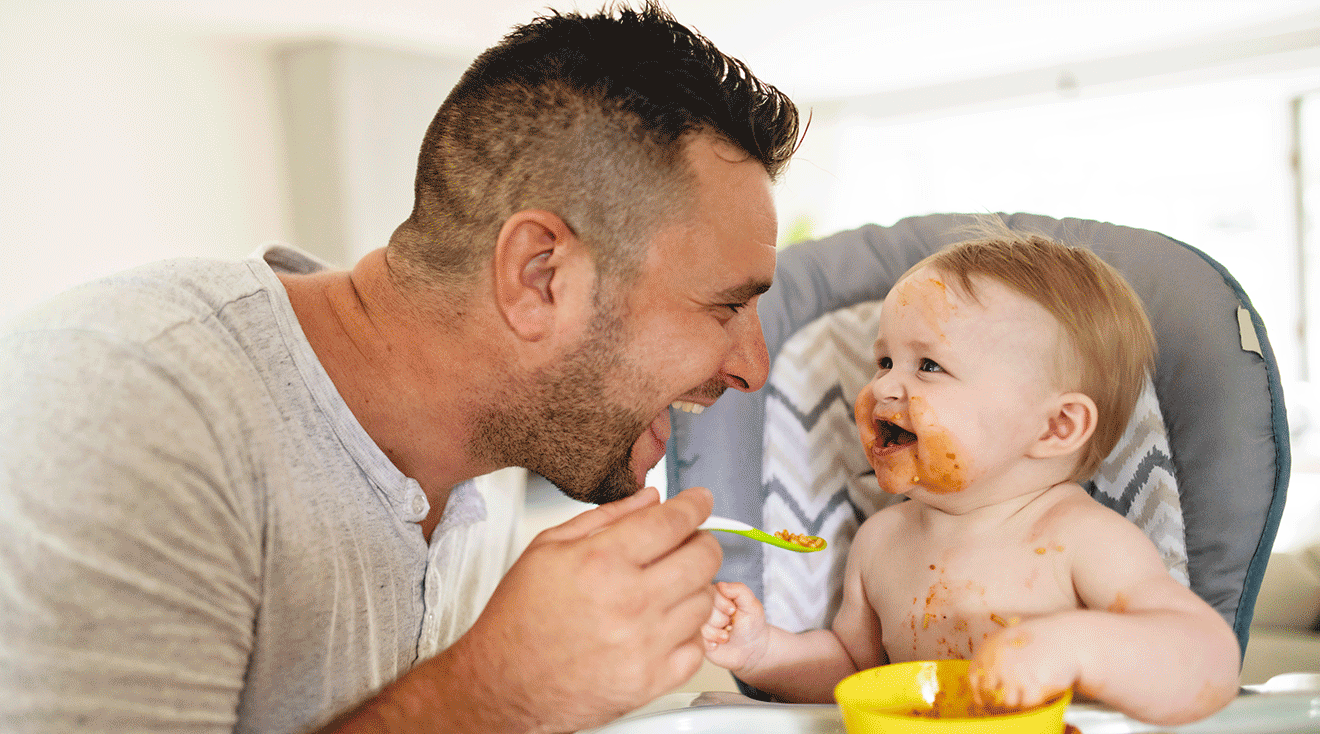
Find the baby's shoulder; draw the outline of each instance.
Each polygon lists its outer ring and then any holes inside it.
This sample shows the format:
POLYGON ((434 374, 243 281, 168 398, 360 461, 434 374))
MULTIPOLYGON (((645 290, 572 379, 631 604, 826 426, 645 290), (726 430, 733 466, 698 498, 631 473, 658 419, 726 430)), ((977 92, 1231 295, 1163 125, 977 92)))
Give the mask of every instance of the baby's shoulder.
POLYGON ((1040 515, 1042 520, 1050 522, 1066 522, 1123 519, 1120 515, 1091 497, 1081 485, 1071 482, 1067 482, 1051 488, 1044 497, 1046 504, 1040 515))
POLYGON ((1136 541, 1146 538, 1138 527, 1122 515, 1094 499, 1080 485, 1069 483, 1053 488, 1050 503, 1038 517, 1036 529, 1052 531, 1077 540, 1096 539, 1108 542, 1126 538, 1136 541))
POLYGON ((864 520, 854 537, 854 543, 879 541, 895 535, 906 535, 906 530, 915 520, 913 515, 914 501, 902 501, 879 510, 864 520))

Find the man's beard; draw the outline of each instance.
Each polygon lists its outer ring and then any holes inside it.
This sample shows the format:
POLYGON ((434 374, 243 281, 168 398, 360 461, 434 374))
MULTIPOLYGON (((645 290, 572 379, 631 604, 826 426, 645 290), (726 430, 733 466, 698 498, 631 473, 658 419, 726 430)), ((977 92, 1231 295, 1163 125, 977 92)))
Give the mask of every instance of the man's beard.
POLYGON ((581 344, 559 362, 541 370, 521 389, 514 389, 475 422, 472 446, 474 456, 505 466, 523 466, 543 476, 571 498, 600 505, 635 494, 641 487, 630 466, 632 447, 654 418, 611 401, 611 385, 628 386, 632 395, 645 395, 658 391, 650 387, 642 371, 626 363, 623 354, 625 331, 619 317, 598 310, 581 344))

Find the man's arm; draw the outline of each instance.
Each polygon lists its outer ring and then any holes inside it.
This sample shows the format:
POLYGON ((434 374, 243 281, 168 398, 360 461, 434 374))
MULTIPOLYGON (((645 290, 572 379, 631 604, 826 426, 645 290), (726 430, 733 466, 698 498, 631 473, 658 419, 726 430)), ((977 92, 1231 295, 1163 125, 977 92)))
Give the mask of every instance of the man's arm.
POLYGON ((723 558, 718 544, 709 533, 698 533, 695 527, 709 515, 713 502, 708 490, 692 488, 662 504, 652 489, 585 513, 537 536, 510 570, 471 630, 446 650, 424 662, 355 709, 339 717, 321 732, 567 732, 603 724, 677 687, 695 673, 704 655, 699 631, 712 606, 711 582, 723 558))
POLYGON ((143 358, 141 352, 87 330, 9 335, 0 340, 0 632, 0 730, 8 732, 83 730, 106 732, 175 727, 191 731, 232 732, 253 640, 255 615, 260 602, 259 508, 219 480, 226 472, 212 426, 200 415, 195 400, 165 370, 143 358))

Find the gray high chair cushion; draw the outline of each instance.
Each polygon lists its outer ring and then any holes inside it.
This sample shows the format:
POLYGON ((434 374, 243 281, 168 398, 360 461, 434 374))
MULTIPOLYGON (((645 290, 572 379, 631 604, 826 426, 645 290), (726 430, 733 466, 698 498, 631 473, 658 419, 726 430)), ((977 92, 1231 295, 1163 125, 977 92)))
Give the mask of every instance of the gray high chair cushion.
MULTIPOLYGON (((1157 233, 1093 221, 1017 214, 1000 216, 1014 229, 1036 232, 1073 245, 1088 246, 1126 276, 1145 304, 1159 347, 1153 401, 1147 396, 1117 453, 1144 444, 1142 457, 1110 457, 1109 466, 1128 465, 1116 487, 1097 476, 1096 498, 1129 515, 1148 531, 1160 527, 1165 538, 1153 537, 1176 578, 1179 550, 1168 542, 1180 520, 1185 532, 1186 577, 1192 589, 1225 616, 1245 650, 1254 602, 1283 507, 1290 464, 1287 427, 1278 373, 1263 325, 1239 285, 1219 264, 1195 249, 1157 233), (1181 515, 1162 522, 1142 520, 1136 491, 1154 493, 1154 503, 1181 515)), ((779 396, 775 385, 752 394, 729 392, 701 415, 675 413, 668 457, 670 487, 709 486, 715 495, 715 513, 763 527, 767 517, 797 520, 789 530, 844 538, 836 550, 843 552, 858 523, 882 505, 865 492, 870 467, 847 457, 858 437, 850 419, 853 399, 870 374, 849 374, 841 367, 838 382, 828 384, 816 405, 800 405, 779 396), (773 480, 793 468, 783 460, 809 443, 792 433, 794 424, 834 435, 833 444, 799 470, 837 488, 791 508, 773 480)), ((843 341, 861 334, 868 359, 878 305, 898 277, 926 256, 963 237, 959 229, 973 220, 969 215, 938 214, 904 219, 888 227, 870 225, 781 251, 774 287, 760 299, 759 312, 775 374, 781 357, 804 359, 780 353, 803 328, 816 328, 815 344, 827 344, 816 372, 849 362, 827 355, 857 350, 843 341)), ((765 599, 768 547, 732 535, 718 534, 726 552, 720 579, 746 582, 771 607, 828 609, 842 558, 798 559, 801 578, 770 584, 776 599, 765 599)))

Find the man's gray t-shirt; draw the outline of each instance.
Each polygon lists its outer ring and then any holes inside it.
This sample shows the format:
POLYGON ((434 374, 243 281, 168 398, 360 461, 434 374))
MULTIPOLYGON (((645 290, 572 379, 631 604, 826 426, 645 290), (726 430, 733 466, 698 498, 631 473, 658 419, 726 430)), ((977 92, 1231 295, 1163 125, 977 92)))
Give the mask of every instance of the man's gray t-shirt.
POLYGON ((475 481, 456 487, 428 546, 418 524, 430 507, 418 484, 400 473, 361 427, 314 356, 274 271, 311 272, 324 266, 289 247, 271 247, 240 263, 180 259, 152 265, 75 289, 22 316, 0 334, 0 704, 0 729, 7 731, 144 731, 289 732, 306 730, 370 694, 462 635, 476 617, 508 562, 514 513, 503 497, 490 496, 492 513, 475 481))

